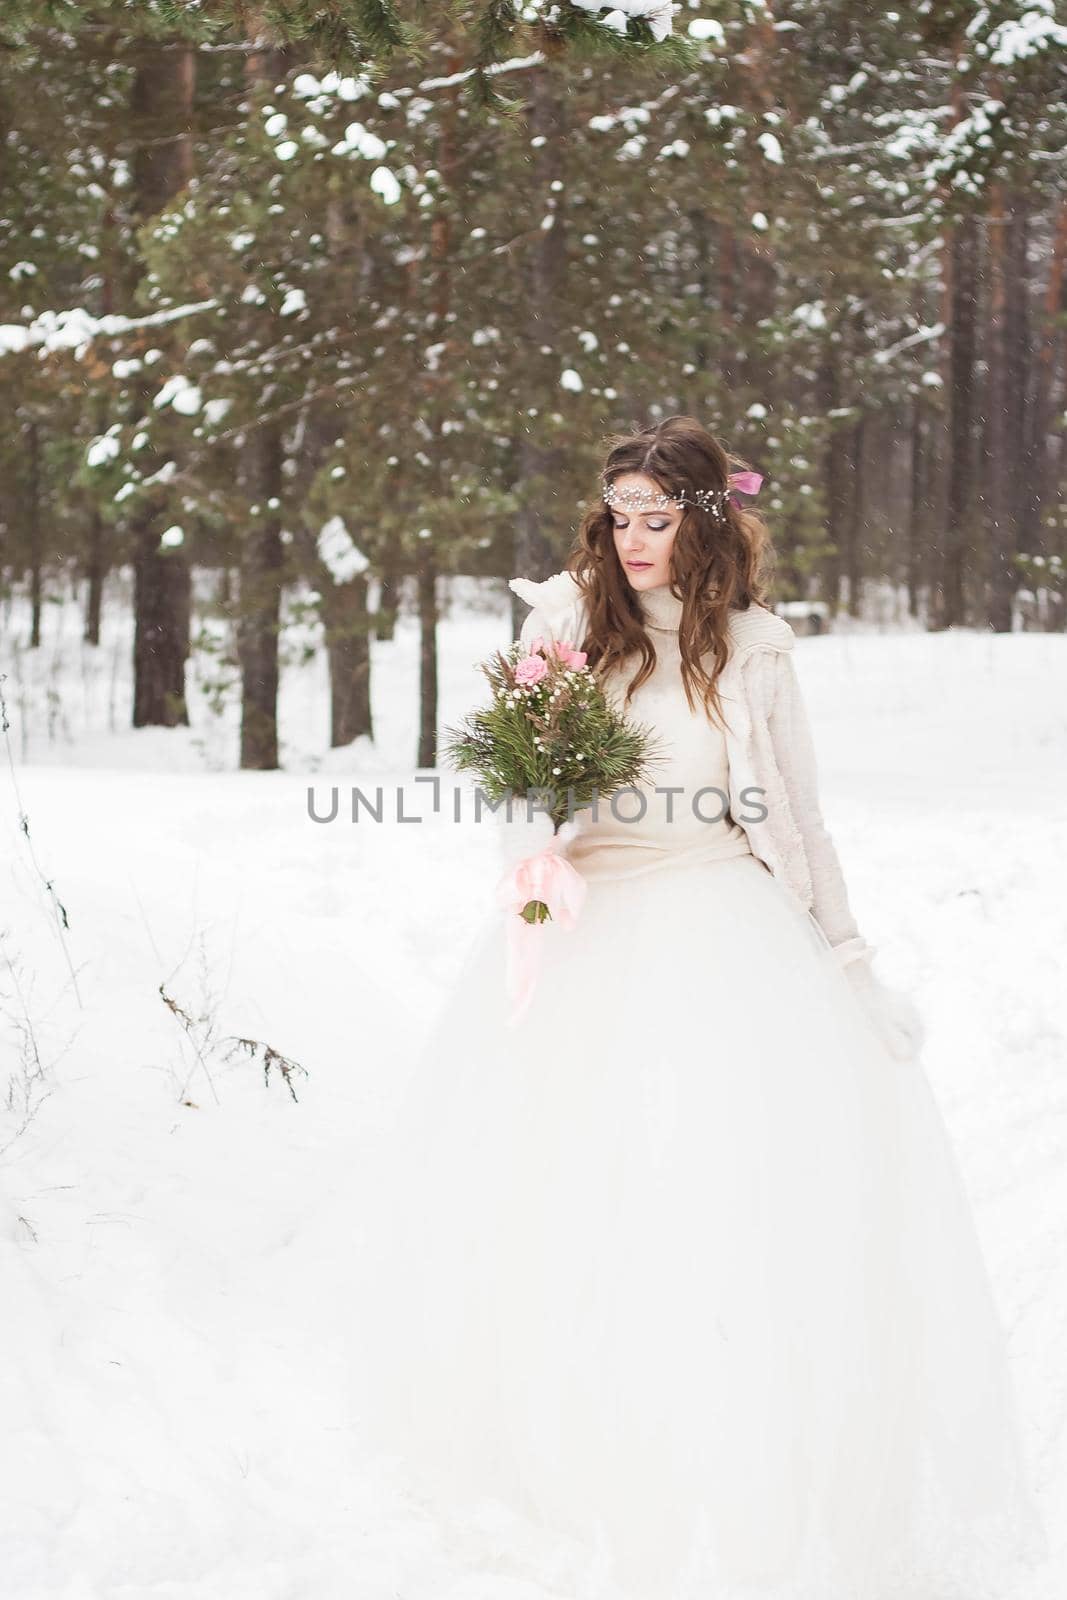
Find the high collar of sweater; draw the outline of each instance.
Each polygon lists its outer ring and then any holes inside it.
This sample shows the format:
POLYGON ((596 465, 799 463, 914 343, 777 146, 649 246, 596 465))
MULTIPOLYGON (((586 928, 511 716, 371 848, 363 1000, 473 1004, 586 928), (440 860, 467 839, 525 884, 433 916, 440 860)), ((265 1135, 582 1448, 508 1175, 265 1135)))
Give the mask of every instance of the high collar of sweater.
POLYGON ((678 633, 683 601, 672 594, 668 583, 647 590, 637 591, 639 604, 647 626, 659 631, 678 633))

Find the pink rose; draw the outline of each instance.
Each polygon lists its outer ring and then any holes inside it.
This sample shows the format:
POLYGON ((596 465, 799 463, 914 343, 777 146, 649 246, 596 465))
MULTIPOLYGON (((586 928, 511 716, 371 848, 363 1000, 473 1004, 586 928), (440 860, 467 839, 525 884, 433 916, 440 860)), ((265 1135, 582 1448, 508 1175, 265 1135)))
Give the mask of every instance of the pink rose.
POLYGON ((529 651, 530 655, 535 655, 539 653, 543 653, 545 642, 543 636, 539 635, 531 640, 529 651))
POLYGON ((576 650, 568 643, 556 641, 555 646, 556 653, 568 668, 580 668, 586 664, 587 656, 586 652, 576 650))
POLYGON ((548 665, 543 657, 535 655, 529 655, 520 659, 515 666, 515 680, 517 685, 525 687, 531 687, 537 684, 547 675, 548 665))

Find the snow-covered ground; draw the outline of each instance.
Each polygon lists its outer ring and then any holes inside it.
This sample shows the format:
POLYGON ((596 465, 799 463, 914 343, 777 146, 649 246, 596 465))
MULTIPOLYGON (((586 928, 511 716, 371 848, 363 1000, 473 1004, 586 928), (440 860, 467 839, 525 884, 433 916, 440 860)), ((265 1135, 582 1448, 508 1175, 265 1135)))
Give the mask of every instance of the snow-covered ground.
MULTIPOLYGON (((286 668, 283 690, 284 773, 235 772, 233 703, 213 713, 206 657, 191 666, 192 729, 128 731, 128 623, 114 610, 99 650, 79 645, 76 610, 50 606, 40 653, 15 649, 25 619, 17 608, 0 650, 12 728, 0 765, 0 1064, 11 1095, 0 1125, 0 1237, 3 1243, 0 1595, 14 1600, 578 1600, 569 1552, 504 1513, 467 1528, 444 1527, 365 1456, 350 1420, 346 1341, 359 1301, 345 1270, 361 1154, 371 1149, 420 1038, 490 906, 496 871, 491 827, 432 814, 430 789, 414 785, 416 634, 410 621, 374 650, 375 744, 328 752, 322 655, 286 668), (346 821, 351 784, 403 790, 416 825, 346 821), (228 1036, 263 1041, 293 1061, 292 1094, 278 1065, 227 1051, 228 1036), (324 809, 338 784, 342 817, 328 825, 308 818, 308 786, 324 809)), ((798 642, 796 657, 820 752, 823 799, 863 932, 878 948, 882 975, 913 993, 928 1021, 927 1069, 958 1151, 1007 1326, 1036 1480, 1055 1559, 1017 1600, 1050 1600, 1067 1586, 1067 697, 1067 637, 856 632, 798 642)), ((502 588, 487 610, 458 610, 441 625, 442 722, 456 722, 482 689, 473 663, 510 637, 502 588)))

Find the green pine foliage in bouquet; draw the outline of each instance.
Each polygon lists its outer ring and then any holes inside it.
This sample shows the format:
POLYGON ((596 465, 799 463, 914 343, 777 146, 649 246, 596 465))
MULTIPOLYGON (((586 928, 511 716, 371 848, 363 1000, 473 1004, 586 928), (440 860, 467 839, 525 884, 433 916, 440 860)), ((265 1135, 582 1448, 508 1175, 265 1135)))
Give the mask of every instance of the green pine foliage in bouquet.
POLYGON ((457 771, 475 774, 490 803, 536 794, 556 830, 576 812, 622 789, 647 782, 649 767, 661 753, 652 730, 623 716, 609 702, 584 654, 567 643, 536 637, 528 651, 518 642, 480 664, 492 692, 489 704, 470 713, 459 728, 447 728, 444 754, 457 771))

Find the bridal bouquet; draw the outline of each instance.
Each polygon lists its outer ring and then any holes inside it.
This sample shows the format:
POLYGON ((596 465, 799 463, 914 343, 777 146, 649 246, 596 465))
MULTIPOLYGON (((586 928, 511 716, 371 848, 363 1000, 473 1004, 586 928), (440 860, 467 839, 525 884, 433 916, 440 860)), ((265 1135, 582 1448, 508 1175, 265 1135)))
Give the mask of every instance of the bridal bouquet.
MULTIPOLYGON (((559 853, 560 829, 581 809, 624 788, 643 782, 658 749, 651 730, 624 717, 611 705, 582 652, 567 642, 534 637, 528 650, 518 642, 480 664, 491 690, 491 702, 469 714, 460 728, 446 730, 445 755, 458 771, 474 773, 490 803, 506 802, 509 823, 512 803, 521 803, 530 821, 533 802, 551 823, 552 835, 542 850, 520 859, 498 886, 501 903, 518 915, 511 919, 513 953, 519 954, 522 923, 532 927, 553 919, 565 927, 573 926, 587 887, 577 870, 559 853)), ((521 1007, 529 996, 529 981, 520 1000, 521 1007)))

